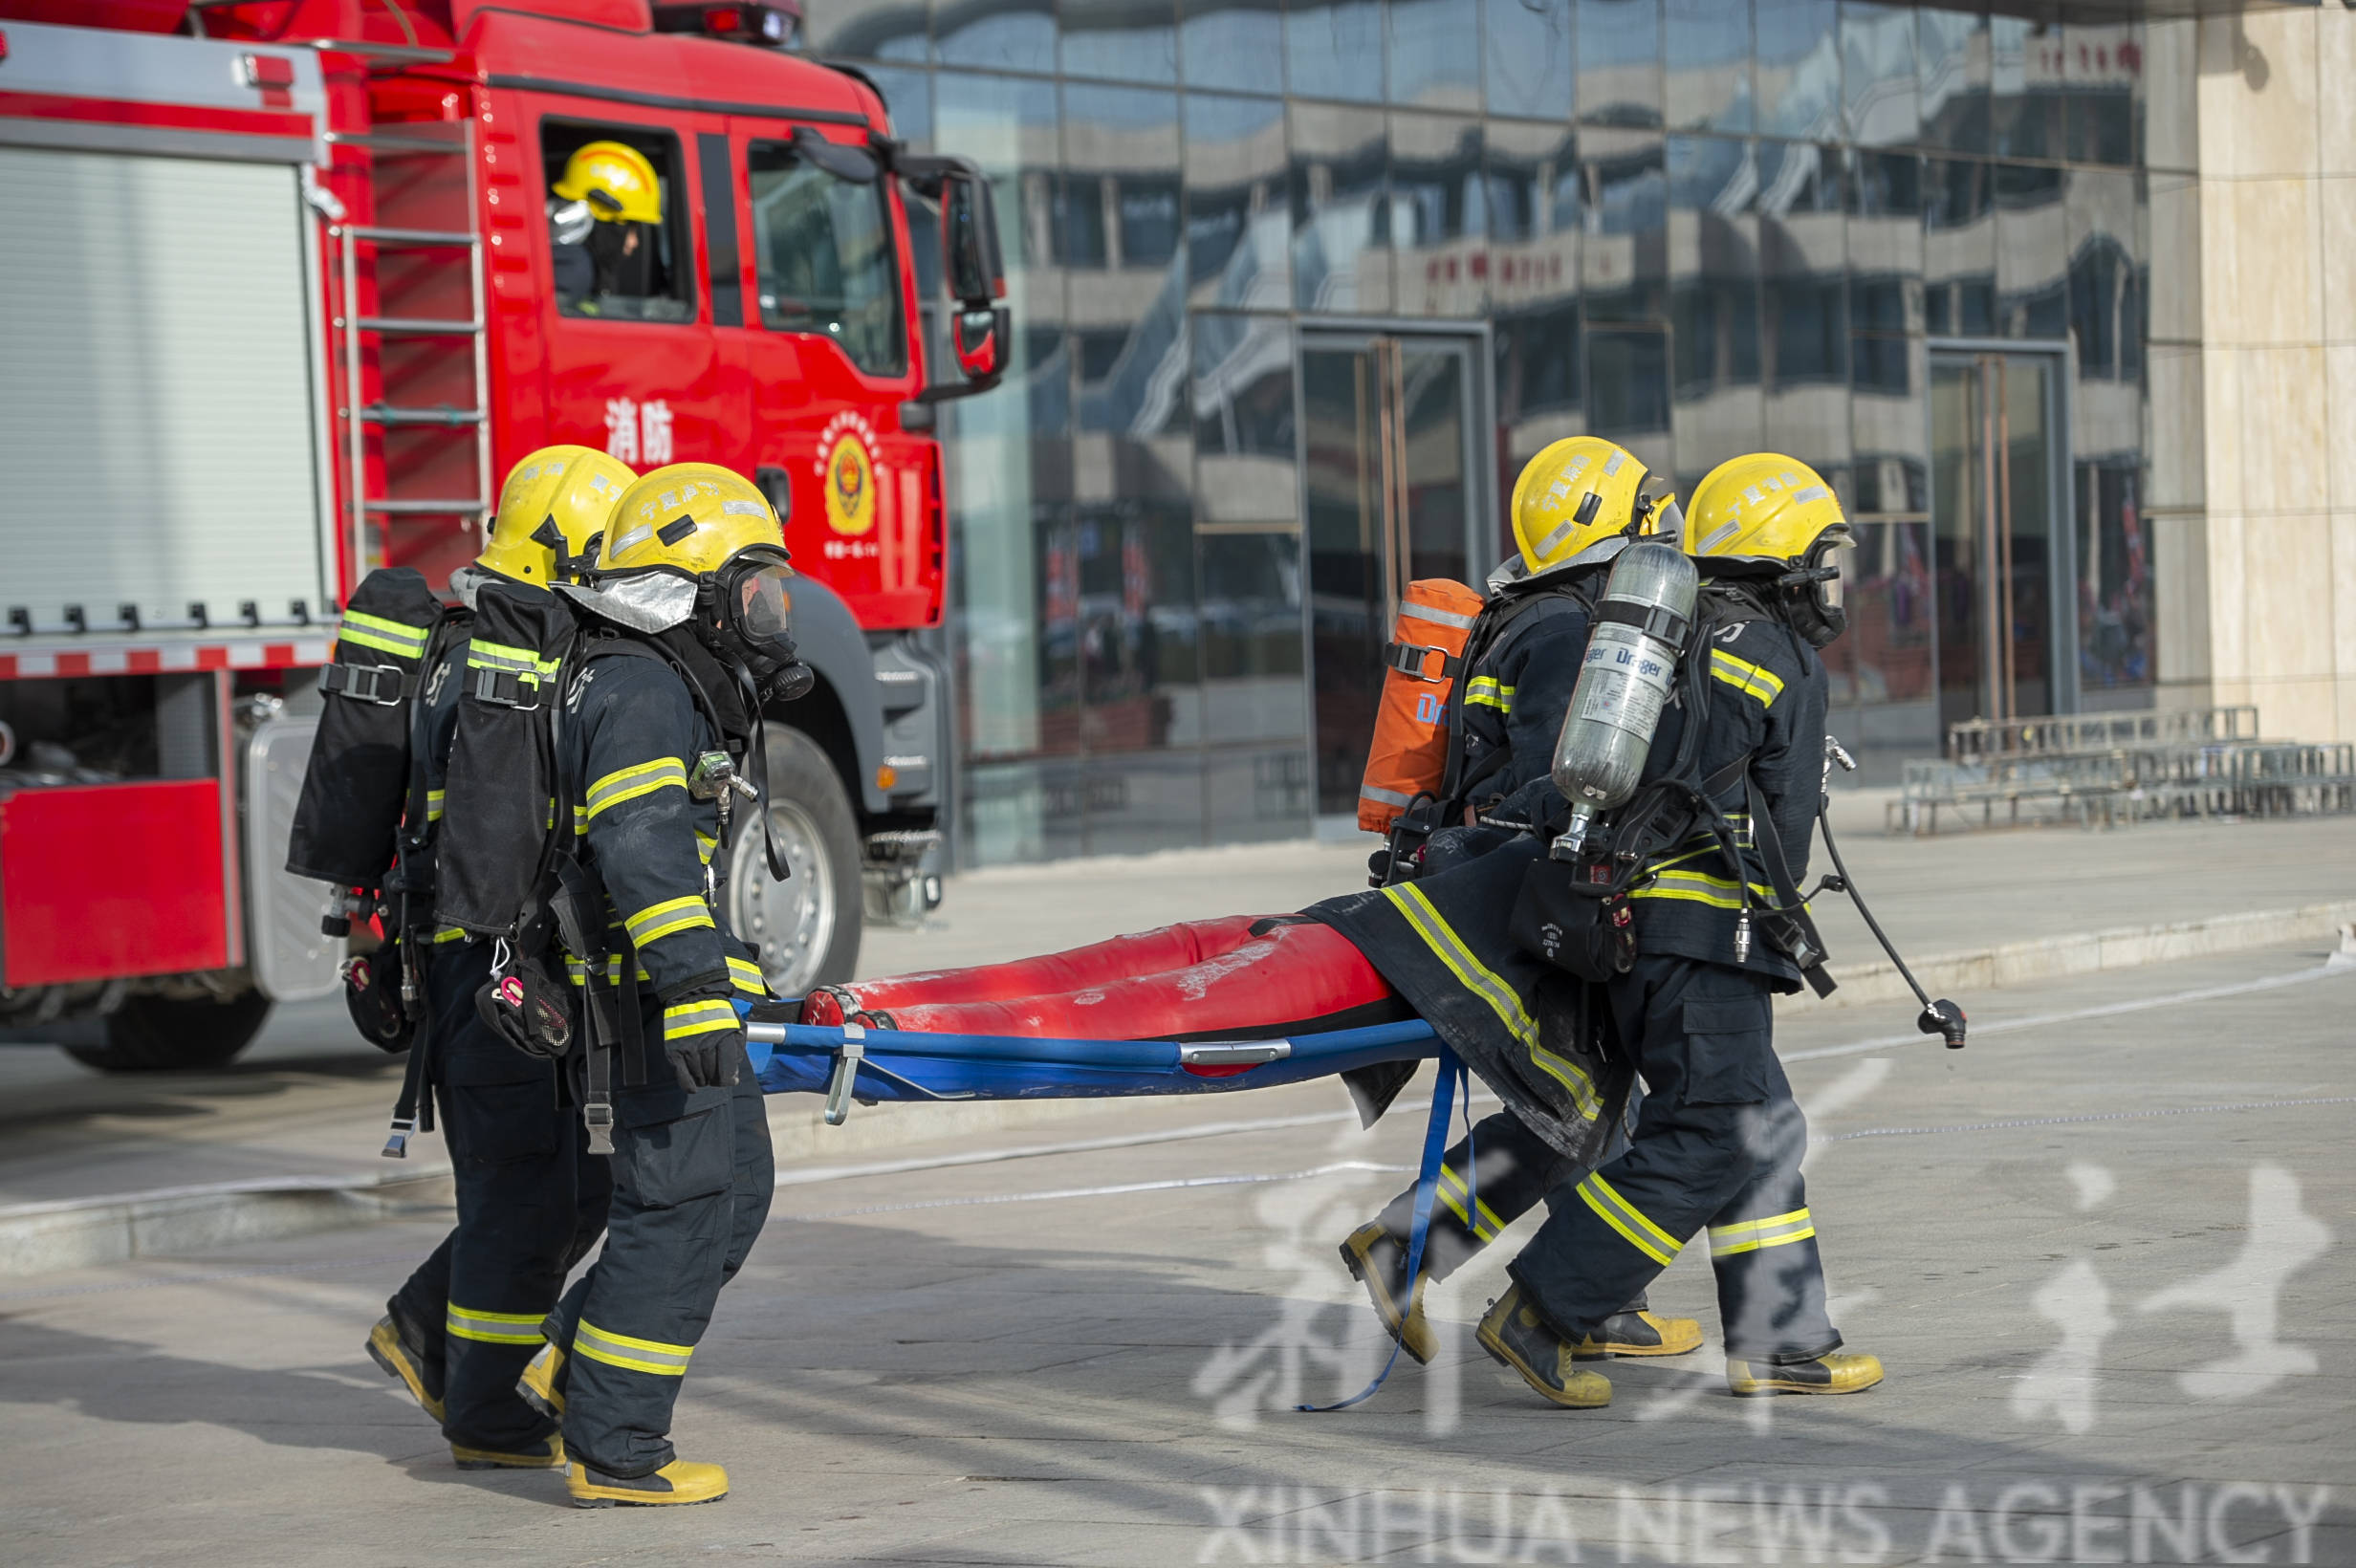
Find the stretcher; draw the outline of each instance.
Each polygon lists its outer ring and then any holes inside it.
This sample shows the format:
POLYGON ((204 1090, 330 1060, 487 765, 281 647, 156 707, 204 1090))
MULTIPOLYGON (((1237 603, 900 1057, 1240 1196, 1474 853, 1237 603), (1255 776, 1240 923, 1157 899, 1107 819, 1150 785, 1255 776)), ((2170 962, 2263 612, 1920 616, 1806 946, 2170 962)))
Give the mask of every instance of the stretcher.
POLYGON ((832 1026, 799 1024, 797 1001, 754 1004, 748 1019, 748 1051, 765 1093, 824 1093, 828 1123, 840 1124, 853 1102, 1127 1097, 1220 1093, 1281 1086, 1386 1062, 1436 1057, 1442 1049, 1436 1033, 1420 1019, 1268 1038, 1180 1041, 1059 1038, 887 1030, 853 1023, 832 1026))

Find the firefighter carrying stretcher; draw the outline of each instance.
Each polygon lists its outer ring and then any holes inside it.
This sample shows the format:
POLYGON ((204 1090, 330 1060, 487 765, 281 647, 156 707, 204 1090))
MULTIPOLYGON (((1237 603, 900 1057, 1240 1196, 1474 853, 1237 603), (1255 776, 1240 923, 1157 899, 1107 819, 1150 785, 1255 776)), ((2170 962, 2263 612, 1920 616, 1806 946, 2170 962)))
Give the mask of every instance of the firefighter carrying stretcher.
MULTIPOLYGON (((1426 851, 1416 876, 1283 916, 1195 923, 1014 965, 858 984, 813 994, 803 1021, 1017 1034, 1103 1034, 1112 1020, 1126 1038, 1265 1037, 1369 1021, 1388 1008, 1421 1015, 1505 1103, 1527 1158, 1524 1181, 1484 1191, 1478 1134, 1449 1156, 1441 1181, 1464 1233, 1438 1246, 1431 1267, 1468 1254, 1542 1195, 1551 1216, 1510 1268, 1515 1283, 1481 1320, 1478 1341, 1555 1405, 1606 1405, 1608 1381, 1572 1363, 1608 1349, 1625 1306, 1697 1231, 1710 1230, 1731 1392, 1853 1393, 1881 1380, 1875 1358, 1844 1353, 1825 1315, 1822 1273, 1799 1167, 1806 1128, 1773 1052, 1771 996, 1822 975, 1822 953, 1797 889, 1822 795, 1826 675, 1815 653, 1843 630, 1832 551, 1849 542, 1846 523, 1823 480, 1795 459, 1757 453, 1720 467, 1695 491, 1680 552, 1647 539, 1625 544, 1593 612, 1586 664, 1621 649, 1642 666, 1656 694, 1617 795, 1568 798, 1564 758, 1465 829, 1464 858, 1426 851), (1625 1146, 1610 1149, 1633 1078, 1648 1088, 1625 1146), (1682 608, 1619 586, 1683 576, 1682 608)), ((1375 1296, 1404 1344, 1414 1335, 1402 1251, 1375 1296)), ((1405 1081, 1398 1073, 1352 1086, 1376 1115, 1405 1081)), ((1352 1259, 1362 1271, 1397 1229, 1385 1214, 1380 1238, 1352 1259)), ((1583 678, 1570 707, 1576 719, 1589 706, 1583 678)))

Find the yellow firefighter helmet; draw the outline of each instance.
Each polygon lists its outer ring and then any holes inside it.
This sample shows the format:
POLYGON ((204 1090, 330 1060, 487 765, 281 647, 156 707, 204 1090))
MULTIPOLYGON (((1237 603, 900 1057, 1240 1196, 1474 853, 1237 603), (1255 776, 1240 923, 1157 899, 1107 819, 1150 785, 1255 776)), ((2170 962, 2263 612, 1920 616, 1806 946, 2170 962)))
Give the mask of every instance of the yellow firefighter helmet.
POLYGON ((662 221, 662 202, 658 178, 651 161, 638 149, 617 141, 597 141, 582 145, 570 156, 560 179, 551 187, 553 194, 564 200, 584 202, 596 219, 607 222, 628 221, 654 224, 662 221))
POLYGON ((1685 530, 1686 553, 1698 557, 1797 565, 1805 564, 1821 545, 1849 544, 1847 521, 1829 484, 1808 465, 1779 453, 1754 453, 1724 462, 1709 473, 1694 490, 1685 530))
POLYGON ((1544 447, 1526 465, 1515 486, 1510 508, 1515 535, 1527 571, 1535 573, 1560 565, 1593 545, 1623 532, 1639 512, 1641 488, 1648 475, 1645 465, 1625 448, 1601 437, 1582 436, 1557 441, 1544 447))
POLYGON ((585 566, 609 514, 637 475, 627 465, 602 451, 575 444, 541 447, 523 458, 509 471, 486 545, 475 564, 502 576, 544 587, 565 577, 573 561, 585 566))
POLYGON ((766 545, 782 558, 784 550, 780 526, 772 506, 757 486, 721 465, 685 462, 656 469, 638 479, 622 495, 613 514, 597 562, 600 573, 629 572, 659 567, 696 577, 711 576, 743 551, 766 545))

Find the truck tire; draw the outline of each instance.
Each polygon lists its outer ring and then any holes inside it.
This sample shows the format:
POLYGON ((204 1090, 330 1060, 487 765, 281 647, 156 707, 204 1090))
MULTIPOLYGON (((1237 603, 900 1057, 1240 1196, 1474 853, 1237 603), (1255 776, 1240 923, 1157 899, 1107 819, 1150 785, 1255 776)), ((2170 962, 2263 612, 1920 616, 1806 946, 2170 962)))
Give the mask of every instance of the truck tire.
POLYGON ((257 1034, 271 1011, 271 1000, 256 989, 226 1001, 134 995, 105 1018, 102 1043, 68 1043, 62 1048, 78 1062, 103 1072, 149 1072, 192 1071, 219 1068, 234 1058, 257 1034))
POLYGON ((735 934, 758 947, 759 960, 771 991, 781 997, 799 997, 815 986, 849 980, 858 962, 863 911, 861 842, 856 819, 839 773, 822 750, 806 733, 773 723, 768 730, 770 812, 792 874, 784 882, 772 882, 756 823, 738 832, 728 868, 730 911, 735 934))

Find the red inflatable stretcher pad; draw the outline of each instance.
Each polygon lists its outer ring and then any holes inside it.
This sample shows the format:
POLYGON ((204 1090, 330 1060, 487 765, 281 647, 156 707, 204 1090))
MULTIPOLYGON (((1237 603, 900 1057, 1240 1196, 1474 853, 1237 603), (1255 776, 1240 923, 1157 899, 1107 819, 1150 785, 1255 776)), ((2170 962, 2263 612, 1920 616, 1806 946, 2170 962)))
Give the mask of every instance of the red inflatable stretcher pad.
POLYGON ((804 1023, 862 1022, 907 1031, 1059 1038, 1148 1039, 1270 1037, 1405 1018, 1406 1007, 1358 949, 1329 926, 1290 916, 1240 916, 1174 925, 1058 953, 1002 964, 859 982, 812 994, 801 1013, 804 1023))

